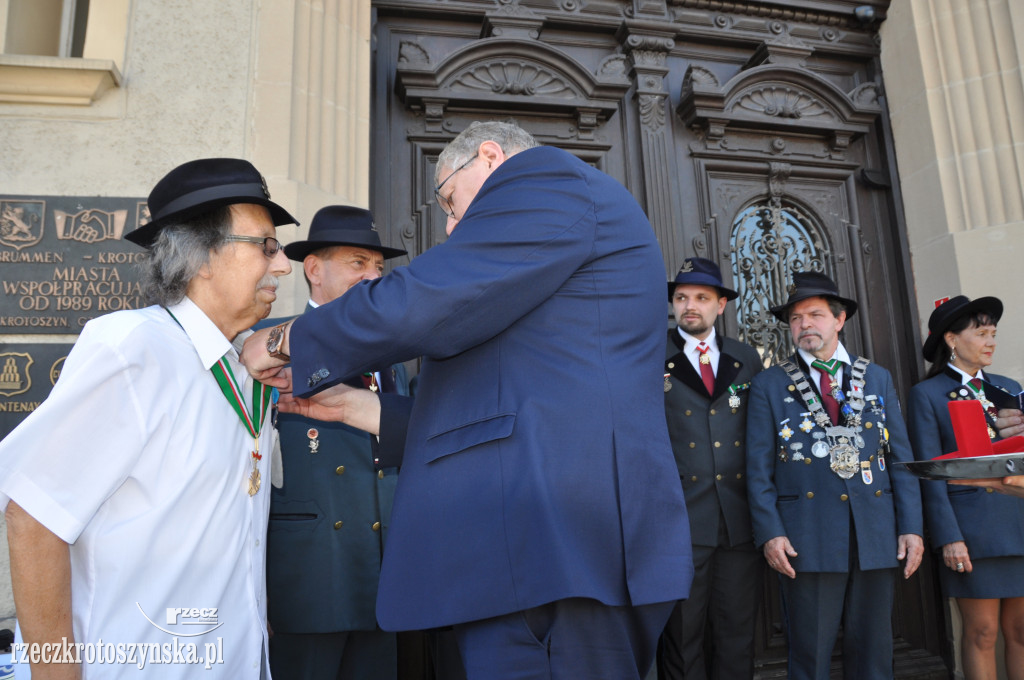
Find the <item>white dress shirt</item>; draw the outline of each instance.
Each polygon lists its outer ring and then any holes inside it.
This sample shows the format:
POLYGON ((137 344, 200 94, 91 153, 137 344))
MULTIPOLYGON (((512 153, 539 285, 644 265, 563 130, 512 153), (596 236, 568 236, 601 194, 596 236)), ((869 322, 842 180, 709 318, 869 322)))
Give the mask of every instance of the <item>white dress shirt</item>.
MULTIPOLYGON (((48 399, 0 443, 0 508, 12 500, 71 546, 73 630, 77 642, 197 644, 199 658, 222 638, 223 661, 206 670, 182 663, 146 663, 145 674, 161 678, 258 678, 266 662, 265 543, 270 491, 269 454, 257 463, 264 482, 254 497, 247 494, 254 442, 208 370, 225 353, 239 383, 247 376, 230 342, 195 304, 187 298, 170 309, 181 326, 162 307, 112 313, 92 320, 84 328, 48 399), (217 615, 200 624, 187 610, 215 608, 217 615), (167 612, 175 607, 186 610, 184 615, 167 612)), ((83 677, 119 678, 138 674, 136 664, 116 663, 83 666, 83 677)), ((259 450, 271 452, 274 432, 268 421, 260 432, 259 450)))

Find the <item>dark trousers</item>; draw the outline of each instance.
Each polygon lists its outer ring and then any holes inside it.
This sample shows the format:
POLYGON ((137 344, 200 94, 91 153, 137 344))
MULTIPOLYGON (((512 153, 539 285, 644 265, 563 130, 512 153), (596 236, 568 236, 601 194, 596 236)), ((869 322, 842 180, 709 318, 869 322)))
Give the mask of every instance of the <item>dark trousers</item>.
POLYGON ((658 649, 658 680, 740 680, 753 678, 754 670, 754 641, 757 611, 761 596, 764 562, 762 555, 751 542, 733 547, 727 547, 728 537, 722 537, 721 547, 693 546, 695 574, 689 598, 677 604, 660 639, 658 649), (709 658, 705 658, 706 647, 711 654, 709 658), (705 639, 706 631, 710 639, 705 639))
POLYGON ((573 598, 498 617, 454 626, 468 680, 642 680, 653 663, 657 640, 675 603, 670 602, 634 607, 614 607, 589 599, 573 598))
POLYGON ((830 661, 841 621, 843 626, 843 650, 844 678, 848 680, 891 680, 893 676, 893 654, 891 620, 894 591, 895 569, 862 571, 857 567, 846 573, 823 573, 797 572, 796 578, 780 577, 782 601, 789 648, 788 676, 790 680, 828 680, 830 661))
POLYGON ((306 634, 275 633, 270 639, 270 664, 272 677, 287 680, 397 680, 397 650, 395 634, 381 631, 352 631, 335 633, 306 634))

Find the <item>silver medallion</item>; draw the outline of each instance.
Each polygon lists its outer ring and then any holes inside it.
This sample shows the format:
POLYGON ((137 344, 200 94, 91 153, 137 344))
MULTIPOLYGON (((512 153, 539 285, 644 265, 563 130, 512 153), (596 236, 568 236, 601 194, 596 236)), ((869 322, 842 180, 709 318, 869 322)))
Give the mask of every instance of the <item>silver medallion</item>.
POLYGON ((812 447, 811 451, 814 456, 818 458, 823 458, 829 456, 829 446, 823 441, 818 440, 812 447))
POLYGON ((860 469, 858 451, 853 447, 848 444, 840 444, 831 448, 829 452, 830 460, 830 469, 843 479, 850 479, 860 469))
POLYGON ((728 400, 728 404, 730 408, 737 408, 741 405, 741 401, 739 396, 733 393, 728 400))

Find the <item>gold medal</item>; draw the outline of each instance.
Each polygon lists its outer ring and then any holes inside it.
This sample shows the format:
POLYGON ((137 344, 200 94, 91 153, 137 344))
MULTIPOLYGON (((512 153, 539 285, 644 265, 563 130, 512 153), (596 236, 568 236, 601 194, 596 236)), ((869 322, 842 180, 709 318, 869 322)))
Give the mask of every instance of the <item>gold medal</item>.
POLYGON ((254 466, 251 474, 248 480, 248 495, 253 496, 259 491, 261 483, 261 478, 259 470, 254 466))
POLYGON ((711 363, 710 356, 706 353, 702 353, 699 357, 699 362, 702 364, 707 365, 711 363))

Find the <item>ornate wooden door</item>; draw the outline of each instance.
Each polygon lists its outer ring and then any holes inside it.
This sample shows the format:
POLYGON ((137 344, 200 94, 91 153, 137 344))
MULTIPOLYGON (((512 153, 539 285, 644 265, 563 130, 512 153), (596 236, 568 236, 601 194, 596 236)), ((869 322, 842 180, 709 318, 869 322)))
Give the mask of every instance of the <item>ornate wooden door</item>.
MULTIPOLYGON (((441 148, 473 120, 513 118, 542 142, 565 148, 620 180, 646 209, 663 250, 667 277, 684 257, 696 254, 715 259, 741 296, 724 321, 724 331, 754 344, 770 359, 791 351, 787 332, 766 311, 783 299, 792 270, 821 270, 836 278, 841 290, 860 301, 861 310, 844 331, 846 345, 891 369, 902 395, 919 376, 917 325, 909 294, 911 277, 878 62, 877 26, 859 24, 853 11, 855 4, 870 4, 882 20, 889 0, 764 0, 756 3, 689 0, 374 0, 372 208, 389 244, 400 243, 414 256, 444 239, 444 216, 432 199, 434 165, 441 148)), ((939 656, 951 657, 943 611, 930 562, 919 575, 900 585, 894 613, 899 677, 948 677, 939 656)), ((759 677, 784 677, 785 650, 775 581, 768 577, 758 639, 759 677)))

